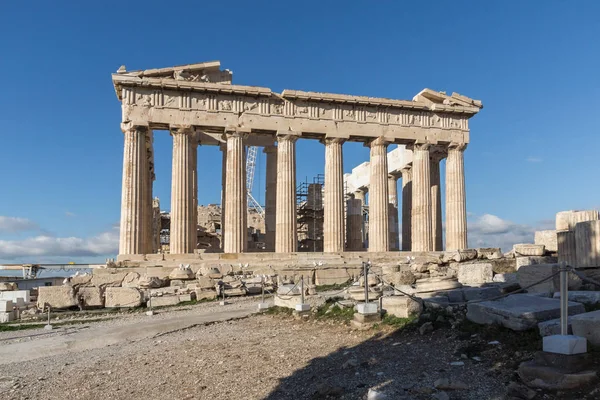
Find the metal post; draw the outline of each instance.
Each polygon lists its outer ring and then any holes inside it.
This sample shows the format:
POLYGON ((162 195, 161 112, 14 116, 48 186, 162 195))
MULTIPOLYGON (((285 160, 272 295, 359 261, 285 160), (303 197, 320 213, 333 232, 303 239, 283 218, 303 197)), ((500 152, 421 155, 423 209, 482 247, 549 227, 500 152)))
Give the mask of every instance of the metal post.
POLYGON ((568 272, 567 267, 565 262, 562 262, 560 266, 560 301, 561 313, 561 335, 568 335, 568 272))
POLYGON ((264 295, 264 277, 261 276, 261 303, 263 303, 265 302, 264 295))
POLYGON ((368 264, 367 262, 363 262, 363 268, 365 292, 365 304, 368 304, 369 300, 368 295, 368 264))
POLYGON ((304 292, 304 279, 302 274, 301 279, 301 304, 303 304, 305 303, 304 292))
POLYGON ((50 323, 50 314, 51 308, 52 307, 48 306, 48 315, 47 322, 48 320, 47 324, 48 326, 52 325, 50 323))

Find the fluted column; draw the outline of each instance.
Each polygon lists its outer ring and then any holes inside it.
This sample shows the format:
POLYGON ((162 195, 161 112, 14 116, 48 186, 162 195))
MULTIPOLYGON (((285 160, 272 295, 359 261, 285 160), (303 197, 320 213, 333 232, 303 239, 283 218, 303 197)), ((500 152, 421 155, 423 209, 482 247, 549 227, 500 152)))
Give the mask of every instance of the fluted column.
POLYGON ((124 133, 124 149, 120 231, 119 254, 125 255, 136 254, 141 254, 145 251, 144 244, 145 234, 144 230, 146 226, 144 222, 144 200, 147 193, 145 181, 148 175, 146 144, 148 130, 148 126, 135 126, 128 124, 122 124, 121 128, 124 133))
POLYGON ((359 224, 358 225, 358 232, 360 236, 360 245, 356 250, 361 250, 365 248, 366 236, 367 235, 364 216, 363 213, 363 209, 366 205, 366 190, 358 189, 360 190, 355 191, 353 195, 355 200, 357 200, 356 206, 358 207, 360 219, 358 219, 359 224))
POLYGON ((390 250, 399 250, 398 214, 397 181, 396 176, 390 174, 388 177, 388 204, 389 233, 390 237, 389 242, 390 250))
POLYGON ((440 165, 441 155, 437 154, 432 154, 430 160, 430 172, 431 190, 432 222, 433 244, 433 251, 443 251, 442 224, 441 192, 440 171, 440 165))
POLYGON ((197 134, 193 134, 191 144, 190 142, 191 150, 191 154, 192 192, 192 198, 193 204, 191 212, 189 230, 190 228, 190 237, 192 241, 192 252, 197 249, 198 243, 198 173, 197 162, 198 138, 197 134))
POLYGON ((412 170, 413 174, 412 179, 413 184, 412 197, 412 251, 433 251, 432 217, 431 196, 431 186, 430 157, 429 152, 430 144, 415 144, 413 151, 413 166, 412 170))
POLYGON ((246 251, 247 247, 247 241, 246 220, 247 216, 246 197, 246 177, 245 158, 244 135, 239 132, 226 132, 227 150, 225 203, 226 201, 225 214, 225 225, 224 248, 224 253, 241 253, 246 251))
POLYGON ((195 205, 194 180, 196 178, 195 151, 197 144, 195 131, 189 126, 170 127, 173 140, 172 179, 171 202, 170 247, 170 254, 180 254, 193 253, 196 244, 195 229, 191 229, 197 225, 197 209, 193 209, 195 205))
POLYGON ((264 147, 264 153, 266 153, 266 171, 265 216, 266 241, 265 243, 266 251, 273 252, 275 248, 276 222, 276 210, 277 188, 277 147, 273 145, 264 147))
POLYGON ((402 177, 402 251, 411 251, 412 223, 412 168, 411 166, 401 169, 402 177))
POLYGON ((362 200, 355 198, 349 198, 346 203, 346 207, 347 221, 346 225, 347 229, 346 244, 347 250, 352 251, 359 251, 363 249, 362 218, 362 200))
POLYGON ((219 146, 222 153, 222 159, 221 196, 221 248, 224 252, 225 224, 226 195, 227 156, 227 144, 222 142, 219 146))
POLYGON ((388 182, 387 147, 388 143, 381 138, 373 140, 370 144, 370 176, 369 199, 369 225, 368 252, 382 252, 389 251, 389 243, 388 196, 388 182))
POLYGON ((153 151, 153 132, 149 129, 146 135, 145 146, 146 158, 143 181, 143 220, 143 253, 148 254, 154 253, 154 249, 153 240, 154 236, 153 223, 153 200, 152 196, 153 188, 153 181, 155 181, 153 151))
POLYGON ((324 226, 323 230, 324 246, 324 252, 340 252, 344 251, 344 193, 343 170, 343 154, 342 147, 344 140, 336 138, 325 139, 325 176, 324 199, 324 226))
POLYGON ((449 146, 446 164, 446 250, 457 250, 466 249, 468 245, 467 236, 466 200, 464 167, 464 151, 467 144, 456 144, 454 143, 449 146))
POLYGON ((296 189, 296 173, 295 144, 297 136, 286 134, 276 136, 278 137, 277 153, 277 171, 276 204, 276 230, 275 253, 289 253, 297 251, 296 189))

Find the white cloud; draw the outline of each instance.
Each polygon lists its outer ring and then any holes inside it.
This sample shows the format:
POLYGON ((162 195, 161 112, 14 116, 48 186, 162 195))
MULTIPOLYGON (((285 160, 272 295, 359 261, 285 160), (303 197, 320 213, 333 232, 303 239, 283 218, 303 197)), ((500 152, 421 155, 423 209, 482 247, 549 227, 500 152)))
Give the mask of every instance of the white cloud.
POLYGON ((46 262, 50 262, 54 258, 58 259, 86 257, 113 257, 118 253, 119 233, 119 229, 113 227, 111 230, 89 238, 67 237, 56 237, 45 235, 41 235, 20 240, 0 240, 0 259, 9 260, 13 260, 20 259, 35 263, 42 259, 46 262))
MULTIPOLYGON (((469 247, 473 248, 482 247, 499 247, 505 252, 511 250, 513 245, 517 243, 533 243, 535 231, 547 228, 543 226, 534 227, 529 225, 519 224, 506 220, 491 214, 486 214, 478 216, 472 216, 468 221, 468 231, 469 247)), ((540 223, 546 225, 547 220, 540 223)))
POLYGON ((68 211, 65 211, 65 216, 70 217, 76 217, 76 214, 72 212, 68 211))
POLYGON ((31 220, 24 218, 16 217, 0 216, 0 233, 14 233, 27 231, 31 231, 39 229, 39 226, 31 220))
POLYGON ((543 159, 539 157, 530 156, 526 158, 526 161, 532 163, 540 163, 544 160, 543 159))

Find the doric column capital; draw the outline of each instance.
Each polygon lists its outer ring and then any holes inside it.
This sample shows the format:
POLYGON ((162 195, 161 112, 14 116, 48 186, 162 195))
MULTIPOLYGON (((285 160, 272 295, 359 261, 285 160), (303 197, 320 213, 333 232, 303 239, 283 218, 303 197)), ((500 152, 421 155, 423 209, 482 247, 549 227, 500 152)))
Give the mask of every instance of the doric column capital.
POLYGON ((121 129, 123 133, 127 133, 126 132, 135 130, 136 131, 148 132, 149 128, 148 124, 137 123, 131 122, 124 122, 126 123, 121 123, 121 129))
POLYGON ((171 135, 178 134, 195 135, 196 133, 195 129, 190 125, 171 125, 170 124, 169 129, 171 135))
POLYGON ((393 173, 389 173, 388 175, 388 179, 391 180, 395 180, 399 179, 399 176, 398 175, 393 173))
POLYGON ((288 131, 278 131, 276 135, 276 138, 278 142, 288 141, 295 142, 298 140, 299 136, 298 132, 288 131))
POLYGON ((430 160, 433 162, 438 162, 438 163, 443 159, 447 157, 447 153, 443 151, 439 151, 438 149, 434 149, 430 150, 430 160))
POLYGON ((448 145, 448 149, 450 150, 454 150, 463 151, 466 149, 468 144, 466 143, 461 143, 453 142, 448 145))
POLYGON ((364 143, 365 147, 371 147, 380 145, 381 146, 387 146, 393 142, 391 141, 386 139, 382 136, 380 136, 364 143))
POLYGON ((337 138, 331 137, 327 137, 325 138, 320 140, 320 142, 326 145, 331 144, 342 144, 347 140, 344 138, 337 138))
POLYGON ((432 148, 432 143, 424 142, 417 142, 407 145, 406 148, 413 151, 428 151, 432 148))
POLYGON ((401 172, 403 176, 412 172, 412 165, 407 165, 401 169, 400 172, 401 172))
POLYGON ((241 137, 242 139, 246 139, 250 133, 250 130, 239 127, 227 126, 229 127, 226 127, 223 135, 222 138, 226 141, 228 137, 241 137))

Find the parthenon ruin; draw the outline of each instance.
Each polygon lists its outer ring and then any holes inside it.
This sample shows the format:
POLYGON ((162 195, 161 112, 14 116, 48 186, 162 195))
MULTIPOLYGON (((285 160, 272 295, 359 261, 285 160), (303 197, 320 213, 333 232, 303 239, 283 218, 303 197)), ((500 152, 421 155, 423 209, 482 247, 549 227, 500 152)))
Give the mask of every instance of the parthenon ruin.
POLYGON ((192 254, 196 249, 198 145, 216 145, 223 151, 223 253, 246 253, 246 200, 245 146, 262 146, 267 155, 266 214, 266 251, 281 253, 297 252, 296 207, 296 142, 300 139, 320 140, 325 146, 325 166, 323 248, 326 253, 362 250, 363 239, 357 239, 356 211, 362 207, 367 187, 357 187, 350 197, 346 197, 343 170, 343 143, 347 141, 361 142, 370 149, 368 189, 369 205, 368 252, 399 250, 420 252, 442 250, 442 222, 440 180, 440 161, 446 157, 446 250, 467 249, 466 206, 463 154, 469 140, 468 120, 482 109, 482 102, 464 96, 424 89, 411 100, 402 100, 288 90, 278 94, 264 87, 233 85, 231 71, 220 69, 220 63, 216 61, 168 68, 129 72, 122 66, 112 77, 117 96, 122 103, 122 130, 125 134, 119 259, 152 252, 152 189, 154 177, 153 152, 153 130, 168 130, 173 138, 170 243, 170 254, 192 254), (387 151, 389 144, 403 145, 413 158, 399 170, 389 171, 387 151), (402 246, 398 240, 398 209, 396 180, 402 177, 402 246))

